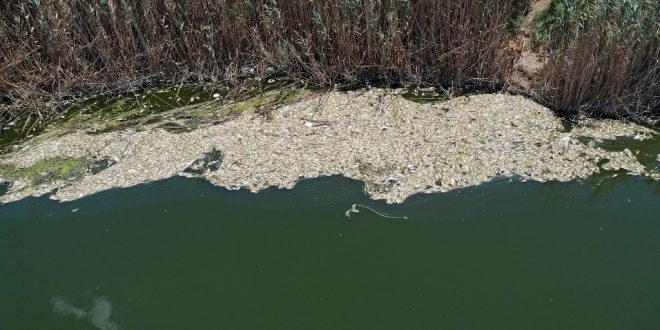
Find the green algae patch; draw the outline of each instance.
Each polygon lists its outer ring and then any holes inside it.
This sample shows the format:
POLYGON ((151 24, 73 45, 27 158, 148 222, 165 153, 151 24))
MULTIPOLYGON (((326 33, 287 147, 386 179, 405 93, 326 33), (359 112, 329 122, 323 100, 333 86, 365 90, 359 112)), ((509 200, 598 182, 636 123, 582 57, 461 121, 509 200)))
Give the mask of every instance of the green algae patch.
POLYGON ((224 109, 220 112, 226 115, 233 115, 240 114, 246 111, 254 111, 256 112, 272 110, 276 107, 282 106, 300 101, 312 95, 311 91, 303 89, 297 89, 293 90, 282 90, 278 92, 255 96, 234 104, 224 109))
POLYGON ((449 90, 438 88, 426 88, 410 87, 405 89, 401 96, 405 99, 417 103, 429 103, 441 101, 446 101, 452 98, 469 95, 468 91, 460 90, 449 90))
POLYGON ((57 181, 76 181, 88 174, 96 174, 114 164, 113 160, 106 158, 99 159, 85 158, 75 158, 55 157, 42 160, 29 167, 25 168, 17 167, 10 164, 0 164, 0 177, 6 182, 26 182, 30 185, 35 186, 57 181))
POLYGON ((21 168, 6 164, 0 165, 0 176, 6 180, 17 181, 28 181, 35 185, 58 180, 73 180, 81 178, 87 170, 90 161, 88 159, 74 158, 62 158, 58 157, 42 160, 27 168, 21 168))
POLYGON ((99 96, 60 106, 53 112, 58 115, 41 116, 29 111, 24 114, 15 114, 9 122, 3 125, 3 131, 0 135, 0 154, 15 150, 18 145, 33 138, 55 131, 59 133, 65 131, 72 131, 106 122, 108 126, 114 126, 121 122, 130 121, 134 123, 140 123, 137 119, 161 112, 194 104, 205 102, 212 99, 213 91, 206 91, 203 87, 191 86, 184 86, 179 88, 173 87, 143 89, 111 96, 99 96))
POLYGON ((134 109, 119 116, 110 117, 106 120, 99 120, 95 127, 88 130, 88 134, 97 135, 134 127, 140 129, 150 126, 163 129, 173 134, 189 132, 205 125, 216 125, 232 119, 246 112, 267 114, 271 110, 277 107, 301 101, 312 95, 311 91, 291 84, 285 85, 274 83, 269 88, 256 91, 252 89, 242 92, 230 101, 224 100, 225 93, 216 101, 208 101, 201 103, 154 113, 150 112, 145 115, 140 115, 145 109, 134 109))
POLYGON ((204 125, 217 125, 235 118, 245 113, 256 113, 268 115, 273 109, 302 101, 314 95, 313 91, 307 89, 297 88, 291 89, 282 89, 266 93, 248 97, 232 103, 226 103, 222 105, 213 104, 209 104, 189 109, 182 110, 163 117, 159 120, 155 119, 150 120, 150 123, 159 123, 156 127, 164 129, 172 133, 176 133, 189 132, 204 125), (169 121, 170 118, 174 120, 169 121))
POLYGON ((57 116, 44 118, 28 114, 20 115, 5 125, 0 133, 0 154, 8 153, 28 144, 32 145, 73 132, 82 130, 91 135, 97 135, 129 129, 142 130, 154 127, 159 127, 173 133, 189 132, 200 127, 219 124, 232 119, 245 112, 250 112, 268 115, 272 109, 303 100, 314 93, 310 90, 292 80, 280 79, 247 82, 241 86, 165 86, 148 88, 111 96, 101 96, 62 106, 56 112, 57 116))
POLYGON ((629 149, 641 164, 651 171, 660 172, 660 161, 659 157, 660 153, 660 139, 641 140, 625 136, 623 137, 618 137, 613 140, 606 140, 596 143, 597 146, 607 151, 622 151, 629 149))
POLYGON ((627 150, 650 172, 660 173, 660 139, 657 138, 658 132, 652 129, 652 133, 642 134, 637 134, 633 136, 627 136, 623 135, 610 138, 597 138, 590 136, 578 136, 577 140, 584 144, 591 144, 606 151, 613 152, 623 152, 627 150))

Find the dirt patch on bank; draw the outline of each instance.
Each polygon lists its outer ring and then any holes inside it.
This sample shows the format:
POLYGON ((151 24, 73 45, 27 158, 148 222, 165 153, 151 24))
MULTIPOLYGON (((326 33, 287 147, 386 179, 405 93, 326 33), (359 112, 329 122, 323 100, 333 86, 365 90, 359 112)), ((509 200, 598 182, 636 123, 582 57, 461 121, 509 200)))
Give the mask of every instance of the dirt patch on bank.
POLYGON ((514 70, 509 80, 508 90, 512 92, 524 94, 528 95, 532 95, 531 91, 532 83, 536 75, 545 65, 547 60, 545 55, 535 51, 532 47, 531 39, 534 32, 532 24, 535 18, 542 12, 549 9, 551 4, 551 0, 537 0, 532 2, 528 11, 521 23, 518 34, 518 45, 522 49, 521 54, 514 65, 514 70))

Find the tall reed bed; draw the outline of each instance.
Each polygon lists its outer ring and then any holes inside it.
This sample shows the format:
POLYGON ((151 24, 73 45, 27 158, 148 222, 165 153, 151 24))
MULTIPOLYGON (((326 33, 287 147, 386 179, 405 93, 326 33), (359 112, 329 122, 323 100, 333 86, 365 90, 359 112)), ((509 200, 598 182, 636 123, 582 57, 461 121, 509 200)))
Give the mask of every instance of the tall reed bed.
POLYGON ((542 100, 555 110, 570 115, 581 115, 615 117, 624 117, 633 119, 656 118, 660 117, 660 3, 656 0, 553 0, 551 9, 542 19, 540 29, 541 39, 545 38, 554 53, 545 69, 540 75, 538 83, 542 100))
POLYGON ((512 36, 507 27, 512 15, 526 0, 207 0, 184 1, 164 0, 8 0, 0 3, 0 93, 10 100, 33 99, 60 99, 75 92, 95 93, 107 88, 124 86, 128 82, 144 83, 159 79, 214 79, 235 81, 248 71, 258 76, 273 72, 303 79, 311 83, 326 86, 334 84, 361 84, 375 82, 432 84, 459 87, 468 85, 484 88, 497 88, 506 80, 517 54, 514 47, 510 47, 512 36))

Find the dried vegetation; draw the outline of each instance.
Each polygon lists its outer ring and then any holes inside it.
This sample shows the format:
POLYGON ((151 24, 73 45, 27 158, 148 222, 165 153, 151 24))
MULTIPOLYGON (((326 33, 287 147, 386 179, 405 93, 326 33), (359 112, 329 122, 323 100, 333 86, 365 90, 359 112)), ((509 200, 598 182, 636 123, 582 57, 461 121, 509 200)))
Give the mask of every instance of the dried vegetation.
POLYGON ((536 88, 540 100, 559 113, 571 116, 579 115, 624 118, 640 121, 644 119, 657 120, 660 115, 660 3, 656 0, 621 0, 613 1, 591 0, 553 0, 549 10, 538 16, 535 23, 537 47, 542 51, 550 53, 548 63, 536 81, 536 88))
POLYGON ((355 85, 370 83, 407 83, 462 87, 469 86, 492 90, 502 87, 517 55, 508 27, 511 18, 521 11, 528 0, 420 0, 318 0, 257 1, 227 0, 175 1, 169 0, 70 0, 11 0, 0 3, 0 92, 5 109, 18 106, 41 110, 48 101, 60 101, 82 95, 114 92, 160 81, 237 81, 250 76, 262 77, 274 74, 303 79, 314 85, 329 86, 334 84, 355 85))

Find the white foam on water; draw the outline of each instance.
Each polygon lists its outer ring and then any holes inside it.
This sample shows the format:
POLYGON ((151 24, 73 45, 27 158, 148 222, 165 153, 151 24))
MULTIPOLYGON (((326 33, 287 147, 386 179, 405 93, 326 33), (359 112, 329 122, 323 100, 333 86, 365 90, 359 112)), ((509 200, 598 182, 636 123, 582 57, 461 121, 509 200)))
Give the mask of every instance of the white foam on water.
POLYGON ((107 298, 103 296, 94 298, 90 309, 88 310, 74 306, 66 297, 56 295, 51 298, 50 301, 53 305, 54 311, 59 314, 65 316, 72 316, 76 319, 83 319, 88 321, 95 327, 102 330, 120 330, 121 328, 119 324, 111 320, 112 314, 112 305, 107 298))

